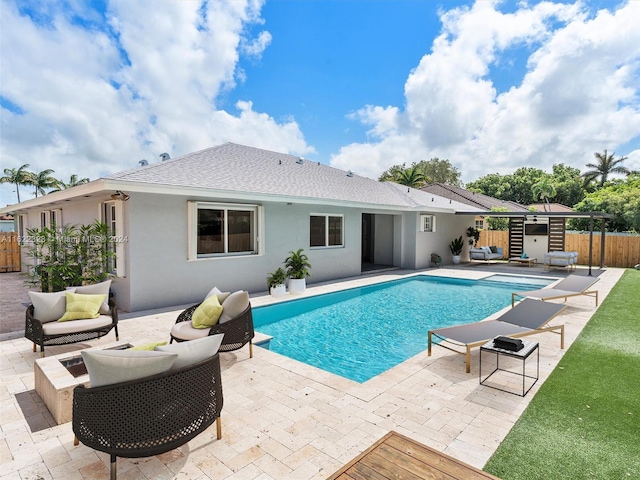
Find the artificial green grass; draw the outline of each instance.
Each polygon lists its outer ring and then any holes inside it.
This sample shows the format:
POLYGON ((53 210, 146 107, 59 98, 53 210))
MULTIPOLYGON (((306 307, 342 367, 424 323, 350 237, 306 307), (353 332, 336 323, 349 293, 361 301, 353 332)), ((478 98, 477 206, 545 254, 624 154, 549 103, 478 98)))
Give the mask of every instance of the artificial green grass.
POLYGON ((574 342, 485 467, 484 470, 505 480, 606 479, 640 479, 640 271, 627 270, 574 342))

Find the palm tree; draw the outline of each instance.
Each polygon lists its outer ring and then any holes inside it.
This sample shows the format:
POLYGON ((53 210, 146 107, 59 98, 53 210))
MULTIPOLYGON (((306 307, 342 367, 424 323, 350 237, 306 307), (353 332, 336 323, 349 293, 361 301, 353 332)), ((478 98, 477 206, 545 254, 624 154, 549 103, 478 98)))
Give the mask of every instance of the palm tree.
POLYGON ((607 180, 610 174, 629 174, 629 169, 621 165, 622 162, 628 158, 626 157, 621 157, 617 159, 614 159, 615 152, 609 154, 605 148, 604 153, 595 152, 594 155, 597 161, 596 163, 587 163, 586 167, 593 169, 586 172, 581 175, 584 179, 585 186, 597 179, 600 178, 598 185, 600 189, 607 180))
POLYGON ((77 174, 72 174, 68 183, 66 183, 63 181, 58 181, 58 188, 51 191, 53 192, 74 187, 80 185, 88 183, 90 179, 86 177, 80 179, 77 174))
POLYGON ((535 199, 539 199, 544 201, 544 205, 545 211, 550 211, 549 198, 555 197, 557 193, 555 187, 549 179, 543 179, 536 183, 531 187, 532 194, 535 199))
POLYGON ((30 176, 29 183, 35 187, 35 197, 37 198, 38 194, 47 195, 45 189, 58 188, 60 184, 58 180, 51 176, 55 171, 51 169, 46 169, 38 173, 31 173, 30 176))
POLYGON ((411 167, 403 170, 398 173, 395 179, 396 183, 414 188, 418 188, 424 184, 426 179, 423 173, 416 168, 411 167))
POLYGON ((29 168, 29 164, 25 164, 17 169, 13 168, 5 168, 4 171, 5 176, 0 177, 0 184, 8 183, 15 184, 16 188, 17 198, 18 203, 20 203, 20 199, 19 188, 20 185, 30 185, 31 183, 30 179, 31 173, 25 169, 29 168))

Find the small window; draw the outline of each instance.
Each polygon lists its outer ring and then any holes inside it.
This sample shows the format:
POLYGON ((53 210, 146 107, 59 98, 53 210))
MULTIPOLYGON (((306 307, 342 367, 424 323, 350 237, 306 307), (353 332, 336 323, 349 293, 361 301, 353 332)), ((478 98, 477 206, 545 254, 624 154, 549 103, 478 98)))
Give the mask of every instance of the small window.
POLYGON ((480 230, 484 229, 484 220, 482 219, 476 219, 475 222, 475 228, 479 230, 480 230))
POLYGON ((339 215, 317 214, 310 215, 310 247, 332 247, 343 246, 344 242, 343 233, 343 216, 339 215))
POLYGON ((193 218, 195 227, 190 229, 192 246, 190 258, 205 258, 209 257, 254 254, 258 254, 257 239, 257 217, 258 207, 254 205, 232 205, 208 203, 190 203, 195 218, 193 218))
POLYGON ((435 232, 435 216, 431 215, 421 215, 420 218, 420 231, 423 232, 435 232))

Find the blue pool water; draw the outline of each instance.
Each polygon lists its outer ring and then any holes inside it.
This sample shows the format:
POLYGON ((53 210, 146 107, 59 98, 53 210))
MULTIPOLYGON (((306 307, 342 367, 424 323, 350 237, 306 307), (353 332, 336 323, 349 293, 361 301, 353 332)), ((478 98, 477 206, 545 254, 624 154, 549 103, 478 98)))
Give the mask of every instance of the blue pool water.
POLYGON ((264 347, 283 355, 358 382, 363 382, 406 360, 427 348, 427 335, 429 330, 480 320, 511 304, 511 292, 541 288, 549 284, 552 280, 529 277, 495 275, 483 280, 465 280, 441 277, 420 276, 285 302, 253 309, 254 329, 273 337, 264 347))

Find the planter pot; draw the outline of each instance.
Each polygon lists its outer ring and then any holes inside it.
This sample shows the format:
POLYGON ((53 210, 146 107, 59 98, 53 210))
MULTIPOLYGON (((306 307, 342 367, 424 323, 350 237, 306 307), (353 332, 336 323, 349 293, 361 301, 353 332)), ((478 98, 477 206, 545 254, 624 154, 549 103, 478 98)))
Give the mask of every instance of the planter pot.
POLYGON ((288 285, 289 293, 293 295, 299 295, 304 293, 306 289, 306 279, 304 278, 302 279, 289 279, 288 285))
POLYGON ((270 295, 275 296, 281 296, 286 294, 286 288, 285 284, 280 284, 270 288, 270 295))
POLYGON ((453 264, 459 264, 461 260, 461 256, 459 255, 454 255, 453 254, 452 259, 453 264))

